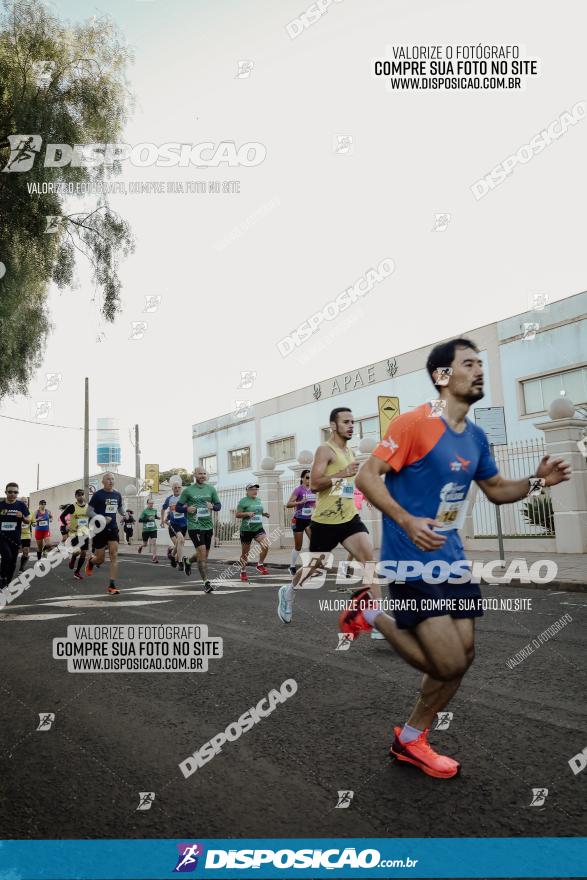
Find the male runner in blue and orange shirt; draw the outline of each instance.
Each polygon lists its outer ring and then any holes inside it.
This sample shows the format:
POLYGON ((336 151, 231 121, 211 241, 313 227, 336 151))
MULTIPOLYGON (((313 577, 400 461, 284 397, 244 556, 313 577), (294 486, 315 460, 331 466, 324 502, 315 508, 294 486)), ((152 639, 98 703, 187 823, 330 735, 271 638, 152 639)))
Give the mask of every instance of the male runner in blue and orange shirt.
POLYGON ((497 472, 484 431, 466 417, 470 407, 484 396, 483 365, 475 343, 461 337, 436 346, 428 356, 427 369, 432 380, 439 388, 440 398, 395 419, 356 479, 356 485, 384 515, 380 570, 393 581, 389 584, 395 620, 379 608, 380 588, 377 583, 354 594, 350 609, 340 615, 341 631, 354 636, 375 626, 409 664, 424 672, 419 699, 404 728, 396 727, 390 754, 437 778, 450 778, 459 771, 459 762, 435 752, 426 739, 433 720, 455 694, 474 656, 474 618, 482 615, 480 585, 473 583, 458 530, 464 522, 467 493, 473 480, 494 504, 513 503, 543 488, 570 479, 570 466, 561 459, 542 458, 534 476, 516 480, 505 479, 497 472))

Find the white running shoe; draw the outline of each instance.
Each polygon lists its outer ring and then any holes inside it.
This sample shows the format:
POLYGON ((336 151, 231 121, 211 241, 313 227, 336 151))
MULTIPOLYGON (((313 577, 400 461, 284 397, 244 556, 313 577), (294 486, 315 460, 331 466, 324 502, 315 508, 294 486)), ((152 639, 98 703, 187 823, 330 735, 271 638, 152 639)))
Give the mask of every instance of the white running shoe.
POLYGON ((289 624, 292 619, 292 602, 286 598, 287 585, 284 585, 279 588, 278 595, 278 602, 277 615, 284 624, 289 624))
POLYGON ((371 639, 376 640, 386 640, 386 638, 383 633, 379 632, 377 629, 373 628, 371 634, 371 639))

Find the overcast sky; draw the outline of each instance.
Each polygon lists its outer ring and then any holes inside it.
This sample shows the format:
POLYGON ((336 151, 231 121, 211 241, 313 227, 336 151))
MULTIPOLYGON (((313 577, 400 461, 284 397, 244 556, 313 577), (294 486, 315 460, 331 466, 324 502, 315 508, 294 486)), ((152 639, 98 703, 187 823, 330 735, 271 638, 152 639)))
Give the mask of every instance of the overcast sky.
MULTIPOLYGON (((293 40, 284 27, 306 8, 305 0, 203 0, 135 2, 70 0, 51 4, 58 16, 77 20, 108 12, 117 21, 137 57, 128 74, 138 103, 123 139, 129 143, 259 142, 267 148, 265 161, 253 168, 125 168, 124 181, 240 181, 240 193, 113 195, 111 205, 130 223, 138 246, 121 267, 123 311, 113 326, 101 325, 86 266, 78 265, 79 288, 50 294, 49 306, 54 326, 42 369, 32 376, 29 397, 2 401, 0 414, 35 421, 35 425, 2 420, 2 483, 15 478, 26 492, 34 487, 39 462, 42 487, 63 482, 82 474, 82 432, 47 425, 82 426, 84 374, 91 378, 91 426, 100 415, 120 419, 123 472, 135 472, 129 427, 141 424, 143 460, 164 467, 192 465, 191 424, 233 410, 236 399, 261 400, 525 310, 532 293, 548 293, 551 302, 584 290, 587 121, 580 121, 479 201, 470 186, 587 95, 584 57, 585 3, 568 0, 558 11, 548 2, 491 3, 342 0, 293 40), (481 44, 521 45, 522 57, 538 59, 540 72, 519 91, 390 91, 372 72, 374 59, 390 57, 391 45, 481 44), (395 271, 352 308, 340 317, 336 341, 314 355, 281 357, 277 342, 385 257, 394 260, 395 271), (241 370, 257 370, 256 383, 248 393, 237 390, 241 370), (145 296, 162 297, 156 312, 145 314, 145 296), (333 150, 339 135, 353 138, 347 153, 333 150), (147 321, 142 339, 132 339, 131 322, 147 321), (434 230, 436 214, 451 214, 446 230, 434 230), (47 390, 46 373, 62 374, 58 389, 47 390), (249 76, 237 77, 239 60, 254 62, 249 76), (47 419, 36 418, 39 401, 53 404, 47 419), (240 223, 245 229, 234 241, 227 238, 240 223), (87 367, 81 369, 80 348, 87 352, 87 367)), ((95 463, 95 435, 91 436, 91 469, 95 463)))

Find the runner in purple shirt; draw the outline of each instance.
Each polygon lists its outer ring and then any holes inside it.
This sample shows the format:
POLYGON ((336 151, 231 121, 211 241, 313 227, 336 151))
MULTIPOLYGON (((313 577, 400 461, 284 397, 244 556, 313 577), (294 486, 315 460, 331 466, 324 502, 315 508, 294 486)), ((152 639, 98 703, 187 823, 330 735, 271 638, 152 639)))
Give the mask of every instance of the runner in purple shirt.
POLYGON ((304 531, 310 538, 310 522, 317 495, 310 490, 310 470, 306 469, 301 472, 300 485, 294 489, 287 503, 285 508, 296 508, 292 521, 292 528, 294 536, 294 550, 292 550, 289 572, 294 576, 296 572, 296 562, 303 544, 303 537, 304 531))

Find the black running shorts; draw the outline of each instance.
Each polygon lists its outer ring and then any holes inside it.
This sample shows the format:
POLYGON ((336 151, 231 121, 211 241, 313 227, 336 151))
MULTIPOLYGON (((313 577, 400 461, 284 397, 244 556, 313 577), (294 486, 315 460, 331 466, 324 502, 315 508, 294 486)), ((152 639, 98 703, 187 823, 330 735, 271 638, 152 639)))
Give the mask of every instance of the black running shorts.
POLYGON ((330 552, 339 544, 353 535, 362 532, 367 532, 369 531, 357 513, 350 521, 340 524, 324 524, 311 520, 310 544, 309 548, 311 552, 330 552))
POLYGON ((119 543, 119 533, 118 528, 114 529, 105 529, 98 533, 93 537, 92 546, 93 551, 105 548, 111 542, 119 543))
POLYGON ((294 533, 299 532, 304 532, 306 528, 311 527, 311 519, 305 518, 294 517, 292 521, 292 530, 294 533))
POLYGON ((474 583, 457 584, 443 583, 428 583, 420 580, 404 583, 389 583, 389 590, 392 601, 390 612, 394 617, 399 629, 413 629, 424 620, 432 617, 449 615, 453 618, 471 618, 483 616, 481 591, 479 585, 474 583))
POLYGON ((240 540, 242 544, 249 544, 255 539, 266 535, 266 531, 262 528, 256 531, 240 531, 240 540))
POLYGON ((205 530, 199 530, 189 529, 188 534, 196 549, 201 546, 205 546, 208 551, 210 550, 213 533, 213 529, 205 530))

